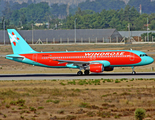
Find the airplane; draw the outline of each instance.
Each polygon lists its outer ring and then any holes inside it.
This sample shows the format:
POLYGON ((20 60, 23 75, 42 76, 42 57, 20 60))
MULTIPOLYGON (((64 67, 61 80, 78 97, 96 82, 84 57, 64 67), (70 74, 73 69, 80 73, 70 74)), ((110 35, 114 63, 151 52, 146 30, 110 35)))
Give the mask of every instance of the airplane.
POLYGON ((113 71, 115 66, 116 67, 131 67, 132 69, 132 74, 136 74, 135 70, 134 72, 134 67, 137 66, 142 66, 150 64, 154 62, 154 59, 149 56, 145 53, 140 51, 132 50, 108 50, 88 51, 72 51, 44 52, 38 52, 33 50, 21 36, 15 29, 7 29, 9 37, 13 51, 13 54, 7 55, 6 54, 6 59, 7 59, 23 63, 30 64, 34 66, 39 66, 51 68, 69 68, 80 69, 77 73, 78 76, 83 75, 82 69, 83 70, 85 75, 89 75, 90 73, 91 72, 96 73, 100 73, 104 71, 113 71))

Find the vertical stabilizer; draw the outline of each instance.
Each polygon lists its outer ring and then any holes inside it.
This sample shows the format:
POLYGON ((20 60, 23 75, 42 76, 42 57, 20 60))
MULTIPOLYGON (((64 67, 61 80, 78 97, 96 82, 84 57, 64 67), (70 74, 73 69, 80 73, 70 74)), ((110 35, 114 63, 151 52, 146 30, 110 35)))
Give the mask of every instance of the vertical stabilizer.
POLYGON ((14 54, 31 53, 35 52, 27 43, 15 29, 7 29, 10 41, 13 51, 14 54))

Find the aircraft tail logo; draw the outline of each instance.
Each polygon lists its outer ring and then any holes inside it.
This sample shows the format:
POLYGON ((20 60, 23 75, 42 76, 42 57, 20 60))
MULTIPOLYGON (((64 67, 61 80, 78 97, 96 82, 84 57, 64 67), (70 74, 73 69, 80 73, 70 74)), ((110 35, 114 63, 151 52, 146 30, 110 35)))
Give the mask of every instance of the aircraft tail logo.
POLYGON ((8 33, 10 37, 10 42, 13 43, 14 46, 16 46, 16 44, 18 41, 19 40, 20 40, 14 33, 13 31, 12 34, 8 33))
POLYGON ((11 44, 14 54, 30 53, 36 52, 27 44, 27 43, 15 29, 8 29, 8 31, 7 29, 8 33, 11 44))

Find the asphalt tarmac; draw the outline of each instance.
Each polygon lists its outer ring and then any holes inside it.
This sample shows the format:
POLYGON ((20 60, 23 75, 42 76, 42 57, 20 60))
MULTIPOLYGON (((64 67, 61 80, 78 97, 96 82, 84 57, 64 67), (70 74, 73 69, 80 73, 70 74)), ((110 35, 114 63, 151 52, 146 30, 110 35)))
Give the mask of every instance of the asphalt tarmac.
POLYGON ((6 55, 0 55, 0 57, 6 57, 6 55))
POLYGON ((148 73, 145 72, 145 73, 140 72, 135 75, 134 75, 131 73, 107 73, 93 74, 93 73, 89 75, 78 76, 75 74, 70 73, 72 74, 65 73, 67 74, 12 74, 4 75, 0 75, 0 80, 65 80, 82 79, 102 79, 100 78, 107 79, 117 79, 126 78, 130 79, 135 78, 144 78, 146 79, 155 78, 155 74, 154 72, 148 73))

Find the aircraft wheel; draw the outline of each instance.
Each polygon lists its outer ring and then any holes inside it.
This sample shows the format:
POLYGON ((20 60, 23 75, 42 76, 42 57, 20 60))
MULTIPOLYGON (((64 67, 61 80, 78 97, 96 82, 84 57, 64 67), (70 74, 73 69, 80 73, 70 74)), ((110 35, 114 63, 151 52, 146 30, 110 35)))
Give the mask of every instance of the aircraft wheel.
POLYGON ((89 75, 89 70, 85 70, 84 73, 85 75, 89 75))
POLYGON ((131 73, 134 75, 137 73, 134 71, 131 73))
POLYGON ((78 71, 77 74, 79 76, 83 75, 83 72, 82 71, 78 71))

